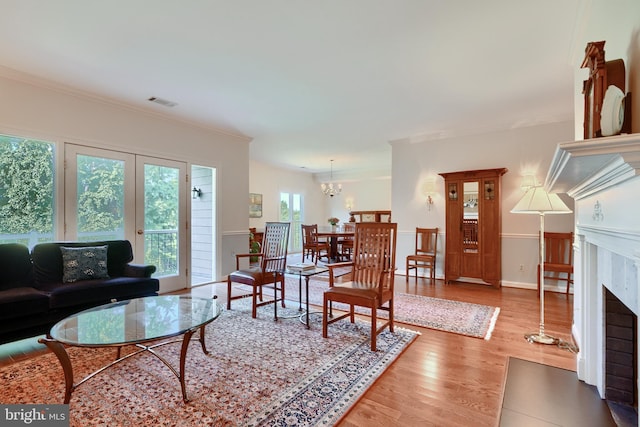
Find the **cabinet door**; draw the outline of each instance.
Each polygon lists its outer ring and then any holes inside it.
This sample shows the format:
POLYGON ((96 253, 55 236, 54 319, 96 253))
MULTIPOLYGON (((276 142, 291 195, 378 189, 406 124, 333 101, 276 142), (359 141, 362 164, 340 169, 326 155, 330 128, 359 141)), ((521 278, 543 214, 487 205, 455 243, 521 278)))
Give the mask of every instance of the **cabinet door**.
POLYGON ((496 287, 501 287, 501 177, 508 169, 497 169, 466 171, 440 174, 445 180, 445 190, 447 194, 446 212, 445 283, 462 278, 477 279, 496 287))
POLYGON ((462 240, 462 231, 460 219, 462 218, 462 181, 454 180, 445 180, 445 188, 447 192, 446 215, 445 274, 445 282, 447 283, 461 276, 462 251, 462 247, 460 243, 462 240))
POLYGON ((481 211, 482 257, 482 280, 498 288, 501 283, 501 239, 500 176, 482 179, 482 195, 481 199, 482 207, 481 211))

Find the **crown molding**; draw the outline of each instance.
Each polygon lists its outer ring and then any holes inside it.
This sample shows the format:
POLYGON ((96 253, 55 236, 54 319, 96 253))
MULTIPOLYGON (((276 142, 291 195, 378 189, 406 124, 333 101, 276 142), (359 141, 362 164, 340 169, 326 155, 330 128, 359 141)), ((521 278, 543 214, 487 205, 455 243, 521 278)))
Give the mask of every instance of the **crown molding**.
POLYGON ((129 103, 76 88, 7 67, 0 65, 0 78, 4 78, 28 85, 53 91, 80 99, 88 100, 117 108, 131 111, 176 122, 236 138, 246 142, 251 142, 254 138, 249 136, 216 127, 212 125, 193 120, 180 116, 156 111, 152 109, 134 105, 129 103))

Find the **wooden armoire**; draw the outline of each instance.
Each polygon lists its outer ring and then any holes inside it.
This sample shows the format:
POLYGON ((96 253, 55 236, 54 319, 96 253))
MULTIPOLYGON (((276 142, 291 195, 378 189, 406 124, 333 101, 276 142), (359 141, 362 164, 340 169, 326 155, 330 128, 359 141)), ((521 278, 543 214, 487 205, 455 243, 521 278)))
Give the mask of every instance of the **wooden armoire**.
POLYGON ((445 245, 445 282, 470 280, 475 283, 479 281, 497 287, 501 287, 501 177, 507 172, 506 168, 463 171, 439 174, 445 181, 446 216, 445 245))

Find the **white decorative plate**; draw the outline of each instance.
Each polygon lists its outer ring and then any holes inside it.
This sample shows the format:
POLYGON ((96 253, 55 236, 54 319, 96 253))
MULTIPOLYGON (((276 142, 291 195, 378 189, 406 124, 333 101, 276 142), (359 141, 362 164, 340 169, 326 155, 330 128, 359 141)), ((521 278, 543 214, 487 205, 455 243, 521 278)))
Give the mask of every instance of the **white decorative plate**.
POLYGON ((606 90, 603 102, 601 117, 601 132, 603 136, 611 136, 620 133, 623 125, 624 117, 624 94, 616 85, 610 85, 606 90))

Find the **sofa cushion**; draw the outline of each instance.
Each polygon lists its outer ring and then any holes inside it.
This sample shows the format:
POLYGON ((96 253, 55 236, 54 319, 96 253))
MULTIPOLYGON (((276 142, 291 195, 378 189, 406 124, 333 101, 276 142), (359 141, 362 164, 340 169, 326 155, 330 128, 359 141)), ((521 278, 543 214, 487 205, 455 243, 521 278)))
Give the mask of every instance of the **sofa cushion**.
POLYGON ((17 287, 0 291, 0 319, 8 319, 16 317, 22 317, 32 315, 41 315, 49 310, 49 298, 47 294, 31 287, 17 287))
POLYGON ((107 261, 107 245, 101 246, 91 246, 79 248, 60 246, 63 262, 63 282, 66 283, 90 279, 103 279, 108 278, 107 261))
POLYGON ((31 285, 33 282, 31 259, 27 246, 16 243, 0 244, 0 290, 8 289, 19 286, 31 285))
POLYGON ((111 240, 113 241, 89 242, 64 242, 44 243, 36 245, 31 251, 36 285, 39 289, 43 283, 62 283, 63 271, 63 266, 62 255, 60 247, 82 247, 107 245, 107 267, 109 277, 117 277, 122 276, 126 265, 133 260, 133 252, 131 244, 128 240, 111 240))
POLYGON ((106 303, 114 299, 120 300, 155 295, 157 294, 159 287, 159 283, 157 279, 151 278, 140 278, 119 277, 99 280, 87 280, 62 284, 48 284, 41 287, 42 290, 50 293, 49 306, 51 309, 55 309, 67 307, 106 303))

